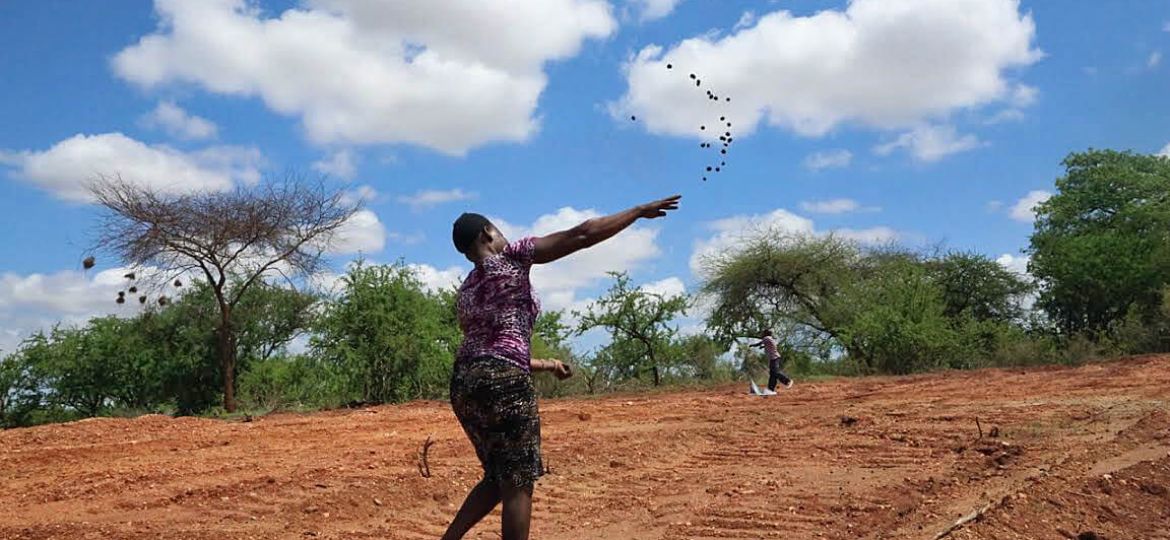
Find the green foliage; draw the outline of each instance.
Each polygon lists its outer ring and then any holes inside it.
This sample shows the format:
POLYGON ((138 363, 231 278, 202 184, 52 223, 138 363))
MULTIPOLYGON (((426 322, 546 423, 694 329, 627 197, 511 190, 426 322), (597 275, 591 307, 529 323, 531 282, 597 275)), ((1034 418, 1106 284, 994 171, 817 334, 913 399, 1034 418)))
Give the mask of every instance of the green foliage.
POLYGON ((214 332, 218 313, 211 296, 203 293, 200 287, 195 287, 164 309, 146 312, 136 319, 136 332, 142 334, 158 360, 153 378, 161 385, 161 393, 157 398, 157 402, 172 405, 178 414, 191 415, 207 411, 222 400, 223 374, 218 365, 214 332))
MULTIPOLYGON (((173 303, 132 318, 103 317, 91 319, 85 326, 72 328, 58 327, 48 332, 40 332, 27 339, 17 352, 5 359, 0 374, 0 390, 5 390, 0 417, 5 425, 24 425, 46 420, 113 414, 119 411, 173 411, 181 415, 205 412, 222 399, 222 374, 215 355, 214 330, 218 316, 213 296, 203 287, 194 287, 173 303)), ((283 350, 290 339, 304 329, 314 297, 291 290, 257 282, 241 300, 236 317, 240 324, 241 368, 283 350)))
POLYGON ((535 321, 531 343, 531 354, 533 359, 553 359, 560 360, 572 366, 575 376, 567 380, 560 380, 548 373, 537 373, 533 375, 535 388, 540 397, 558 397, 588 392, 587 381, 590 374, 588 365, 579 364, 568 344, 572 331, 563 321, 564 314, 560 311, 542 312, 535 321))
POLYGON ((680 378, 707 381, 731 380, 734 375, 734 367, 720 358, 727 352, 728 348, 717 341, 705 335, 697 334, 678 338, 672 343, 671 354, 676 358, 670 363, 674 367, 675 374, 680 378))
POLYGON ((148 390, 126 389, 130 396, 121 393, 124 386, 137 386, 143 361, 134 340, 121 339, 121 332, 127 323, 117 318, 107 317, 91 320, 90 327, 82 329, 56 327, 48 334, 41 332, 33 335, 22 345, 21 354, 34 379, 45 388, 44 400, 51 406, 73 409, 83 416, 96 416, 113 405, 137 405, 141 402, 133 394, 144 395, 148 390), (125 363, 121 362, 123 356, 129 357, 125 363))
POLYGON ((906 257, 879 261, 868 275, 843 287, 835 303, 843 324, 836 331, 849 346, 850 355, 868 372, 901 374, 943 367, 948 356, 955 352, 958 337, 944 313, 946 307, 941 288, 931 279, 923 265, 906 257))
POLYGON ((1096 336, 1126 318, 1134 308, 1136 315, 1146 323, 1158 315, 1163 287, 1170 281, 1170 159, 1106 150, 1070 154, 1064 161, 1066 175, 1056 181, 1058 192, 1038 207, 1034 233, 1031 238, 1029 269, 1042 283, 1039 303, 1066 336, 1085 332, 1096 336))
POLYGON ((580 320, 576 333, 582 334, 594 328, 602 328, 609 332, 611 340, 609 353, 601 356, 615 375, 622 379, 635 378, 648 370, 652 373, 655 386, 661 384, 663 368, 668 368, 671 360, 670 348, 678 329, 670 323, 685 313, 689 302, 685 295, 666 296, 631 287, 628 275, 621 273, 609 273, 615 280, 609 290, 582 314, 578 313, 580 320))
POLYGON ((0 358, 0 428, 4 428, 28 425, 32 424, 33 416, 41 407, 42 396, 35 379, 21 355, 17 353, 0 358))
MULTIPOLYGON (((564 350, 567 346, 567 342, 572 333, 572 329, 564 323, 564 313, 560 311, 547 311, 540 314, 535 322, 533 330, 534 341, 538 339, 545 346, 554 351, 564 350)), ((534 358, 553 358, 557 356, 546 356, 534 354, 534 358)))
POLYGON ((848 306, 839 304, 841 290, 859 278, 863 272, 861 251, 855 243, 832 236, 793 236, 780 231, 763 230, 745 239, 745 245, 736 251, 719 254, 701 261, 704 278, 701 293, 713 301, 713 308, 706 324, 716 339, 729 344, 738 338, 758 336, 763 328, 781 329, 781 338, 800 350, 823 350, 830 344, 840 347, 849 347, 840 334, 843 318, 850 313, 848 306))
POLYGON ((336 367, 309 355, 278 356, 254 362, 239 378, 239 393, 242 405, 249 410, 263 410, 325 408, 343 405, 341 398, 345 393, 345 379, 336 367))
POLYGON ((443 396, 459 339, 459 329, 454 324, 451 294, 436 294, 427 292, 412 271, 402 264, 369 266, 359 262, 342 279, 344 288, 340 296, 328 304, 316 325, 316 330, 310 341, 313 354, 323 362, 335 368, 344 380, 343 395, 346 399, 382 403, 443 396))
POLYGON ((1028 284, 984 256, 960 252, 931 258, 894 247, 866 251, 854 242, 831 236, 792 236, 772 231, 762 231, 747 239, 744 247, 703 261, 704 283, 702 291, 715 304, 707 324, 715 335, 726 342, 742 336, 755 336, 764 328, 776 329, 785 356, 802 372, 904 373, 948 367, 966 367, 992 354, 998 346, 999 334, 1020 324, 1023 318, 1022 301, 1030 289, 1028 284))
POLYGON ((1034 287, 998 263, 982 255, 971 253, 958 252, 947 254, 940 259, 927 262, 932 280, 942 288, 942 299, 945 305, 943 315, 952 320, 966 315, 977 321, 1015 322, 1024 319, 1023 299, 1033 291, 1034 287))
MULTIPOLYGON (((981 255, 963 252, 924 254, 894 247, 871 249, 832 235, 794 236, 766 229, 746 238, 743 247, 704 259, 702 292, 711 304, 707 333, 682 336, 674 325, 692 301, 685 295, 663 296, 632 286, 627 275, 616 273, 610 289, 569 327, 562 312, 542 313, 531 337, 533 358, 558 358, 572 365, 576 376, 564 382, 539 372, 533 380, 541 397, 626 390, 648 390, 650 385, 729 381, 744 375, 766 378, 767 360, 759 351, 732 344, 772 328, 789 374, 805 377, 1046 364, 1076 364, 1124 354, 1170 351, 1170 159, 1121 152, 1091 151, 1068 156, 1057 194, 1039 207, 1030 253, 1036 286, 981 255), (611 338, 606 345, 586 356, 574 354, 569 338, 600 328, 611 338), (1041 312, 1025 307, 1038 289, 1041 312)), ((258 280, 245 287, 229 279, 219 285, 229 291, 246 291, 230 308, 230 340, 221 341, 225 312, 213 286, 196 281, 174 302, 126 319, 102 317, 76 328, 59 327, 30 336, 18 350, 0 359, 0 428, 98 415, 153 411, 192 414, 213 412, 229 390, 238 389, 241 404, 252 410, 330 407, 356 402, 390 402, 444 396, 459 336, 455 290, 427 291, 407 266, 357 264, 348 269, 341 293, 324 299, 258 280), (289 344, 308 332, 309 353, 289 354, 289 344), (223 343, 230 343, 230 365, 224 364, 223 343)))
MULTIPOLYGON (((147 313, 136 319, 136 333, 145 336, 158 361, 155 376, 162 386, 158 402, 172 403, 180 414, 195 414, 208 410, 222 400, 224 374, 216 350, 215 332, 220 316, 214 295, 207 285, 198 283, 184 295, 164 309, 147 313)), ((255 282, 243 296, 233 313, 237 352, 233 375, 247 371, 253 363, 262 361, 282 352, 290 341, 307 330, 317 299, 314 295, 264 282, 255 282)))

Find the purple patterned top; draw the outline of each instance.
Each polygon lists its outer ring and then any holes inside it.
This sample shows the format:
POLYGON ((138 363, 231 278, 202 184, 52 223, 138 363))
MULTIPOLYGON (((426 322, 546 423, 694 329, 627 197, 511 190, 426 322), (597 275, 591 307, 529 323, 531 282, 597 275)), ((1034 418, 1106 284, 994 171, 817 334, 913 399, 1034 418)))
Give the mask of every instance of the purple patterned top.
POLYGON ((778 370, 781 357, 774 339, 770 336, 764 336, 761 340, 767 356, 769 360, 769 366, 771 370, 778 370))
POLYGON ((540 310, 539 302, 532 288, 529 277, 535 250, 535 238, 529 237, 510 244, 499 254, 484 259, 472 270, 459 289, 457 302, 459 322, 464 338, 456 357, 457 362, 484 356, 498 357, 509 361, 526 371, 530 370, 531 360, 530 343, 533 327, 540 310))

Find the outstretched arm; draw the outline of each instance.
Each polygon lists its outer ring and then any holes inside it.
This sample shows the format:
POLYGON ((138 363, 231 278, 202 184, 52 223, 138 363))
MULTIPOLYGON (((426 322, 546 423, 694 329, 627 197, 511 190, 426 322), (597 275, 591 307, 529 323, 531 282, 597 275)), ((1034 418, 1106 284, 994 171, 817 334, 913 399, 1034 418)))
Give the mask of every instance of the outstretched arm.
POLYGON ((641 218, 652 219, 665 216, 668 211, 677 209, 681 195, 677 195, 635 207, 612 215, 590 219, 570 229, 535 239, 535 249, 533 261, 537 264, 549 263, 569 255, 575 252, 595 245, 614 236, 641 218))
POLYGON ((530 363, 530 369, 534 372, 550 372, 559 379, 563 380, 573 376, 572 368, 567 364, 559 360, 547 359, 549 360, 536 359, 532 359, 530 363))

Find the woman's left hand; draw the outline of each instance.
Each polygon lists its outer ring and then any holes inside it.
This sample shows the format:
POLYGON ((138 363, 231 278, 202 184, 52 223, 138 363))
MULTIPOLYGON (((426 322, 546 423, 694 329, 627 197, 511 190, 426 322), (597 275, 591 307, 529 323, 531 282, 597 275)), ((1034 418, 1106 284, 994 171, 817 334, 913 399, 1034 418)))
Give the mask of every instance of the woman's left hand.
POLYGON ((554 360, 553 374, 560 380, 565 380, 573 376, 571 366, 558 360, 554 360))

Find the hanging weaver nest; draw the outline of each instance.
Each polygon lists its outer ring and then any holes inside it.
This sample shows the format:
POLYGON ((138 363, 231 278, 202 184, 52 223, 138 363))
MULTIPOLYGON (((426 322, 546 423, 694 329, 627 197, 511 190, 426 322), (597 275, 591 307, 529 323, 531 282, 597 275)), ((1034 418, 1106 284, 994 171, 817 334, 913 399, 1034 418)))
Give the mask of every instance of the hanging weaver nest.
POLYGON ((83 268, 87 270, 91 269, 95 266, 96 262, 94 256, 87 256, 83 261, 83 268))

